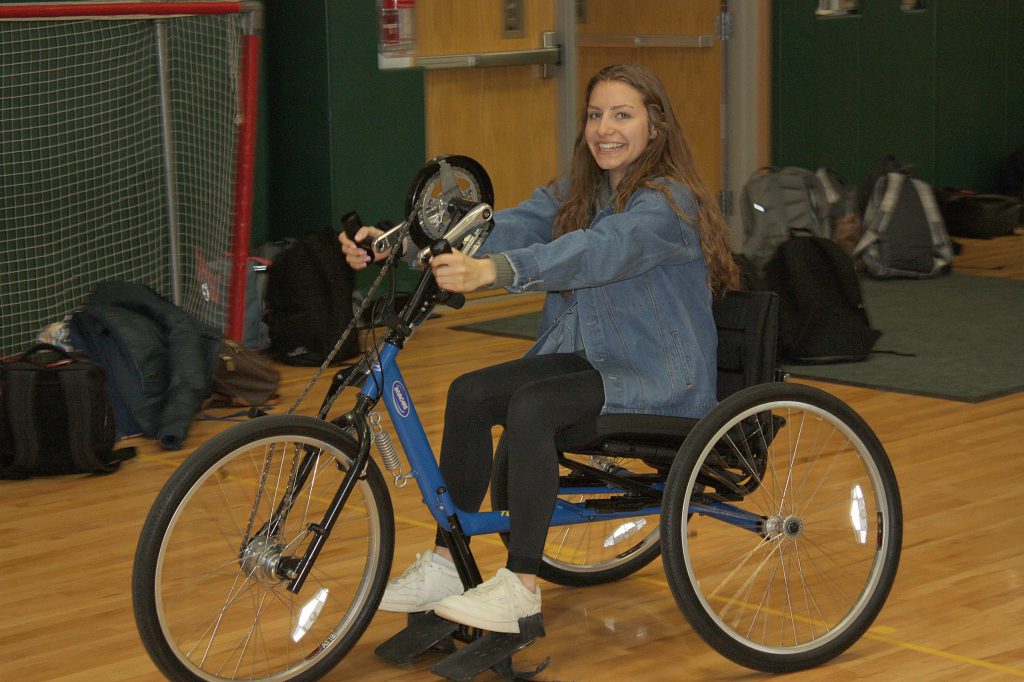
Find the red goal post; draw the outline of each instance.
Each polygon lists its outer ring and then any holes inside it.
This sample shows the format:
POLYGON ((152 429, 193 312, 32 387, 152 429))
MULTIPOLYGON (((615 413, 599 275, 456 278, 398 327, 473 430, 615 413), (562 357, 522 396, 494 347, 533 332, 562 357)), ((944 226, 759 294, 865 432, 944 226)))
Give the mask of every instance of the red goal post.
MULTIPOLYGON (((218 323, 226 335, 241 341, 243 332, 247 271, 251 233, 258 88, 262 22, 262 3, 254 1, 230 2, 168 0, 164 2, 60 2, 0 4, 0 26, 26 21, 25 25, 53 22, 141 20, 222 15, 238 15, 241 23, 237 54, 229 58, 238 62, 236 110, 230 114, 235 126, 233 182, 230 219, 221 221, 230 232, 228 253, 206 253, 213 258, 227 256, 230 260, 226 301, 219 319, 210 319, 209 306, 202 313, 195 310, 204 306, 181 300, 180 263, 171 267, 173 284, 162 293, 208 322, 218 323)), ((11 298, 20 298, 15 306, 0 299, 0 356, 9 355, 12 348, 25 347, 27 330, 38 321, 25 312, 26 298, 18 287, 34 287, 33 282, 14 279, 18 275, 8 275, 0 288, 10 289, 11 298), (6 321, 21 316, 28 321, 19 328, 6 321)), ((25 182, 17 171, 3 166, 3 150, 0 146, 0 190, 25 182)), ((50 320, 69 302, 45 303, 54 297, 39 294, 40 307, 49 307, 50 320)), ((0 110, 1 120, 10 128, 17 129, 17 120, 12 124, 11 112, 0 110)), ((14 270, 9 263, 38 256, 11 255, 7 260, 7 270, 14 270)), ((0 131, 0 144, 10 141, 12 133, 0 131)), ((1 235, 5 252, 15 238, 1 235)), ((170 234, 171 251, 175 251, 177 235, 170 234)), ((62 263, 45 261, 49 268, 60 268, 62 263)), ((4 97, 4 82, 0 80, 0 98, 4 97)), ((203 173, 203 169, 190 169, 189 173, 203 173)), ((192 263, 192 272, 198 272, 201 268, 192 263)), ((29 240, 33 234, 31 224, 28 229, 29 240)), ((166 203, 174 205, 175 199, 169 198, 166 203)), ((37 264, 30 269, 44 270, 37 264)), ((0 70, 8 62, 0 61, 0 70)), ((9 217, 0 213, 0 220, 9 217)), ((17 243, 25 242, 23 235, 17 243)), ((31 303, 33 294, 26 299, 31 303)))

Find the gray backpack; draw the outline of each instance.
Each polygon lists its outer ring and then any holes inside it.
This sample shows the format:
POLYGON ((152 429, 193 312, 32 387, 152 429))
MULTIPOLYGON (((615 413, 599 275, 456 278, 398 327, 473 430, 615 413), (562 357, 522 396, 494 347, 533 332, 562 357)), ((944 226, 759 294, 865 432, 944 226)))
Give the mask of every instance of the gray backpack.
POLYGON ((852 255, 862 260, 869 275, 878 278, 926 278, 948 273, 952 266, 954 250, 931 187, 925 182, 902 172, 888 172, 877 179, 864 212, 863 220, 864 232, 852 255))
POLYGON ((835 219, 840 214, 845 212, 845 195, 840 178, 832 171, 821 169, 817 172, 797 167, 762 167, 752 174, 743 188, 741 199, 741 213, 744 231, 740 252, 759 270, 774 256, 780 244, 795 234, 831 238, 835 219))

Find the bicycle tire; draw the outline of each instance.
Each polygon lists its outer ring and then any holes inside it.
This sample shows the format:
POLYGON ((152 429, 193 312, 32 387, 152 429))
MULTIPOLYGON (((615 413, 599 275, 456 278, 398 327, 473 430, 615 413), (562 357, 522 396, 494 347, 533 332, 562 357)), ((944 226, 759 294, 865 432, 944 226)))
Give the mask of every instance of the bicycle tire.
POLYGON ((387 487, 376 464, 370 459, 299 594, 294 596, 275 575, 274 563, 286 557, 302 556, 310 539, 309 524, 318 523, 358 450, 355 441, 334 424, 297 414, 256 418, 216 435, 187 458, 164 485, 146 520, 137 546, 133 576, 133 606, 139 634, 153 662, 171 680, 315 680, 336 666, 365 631, 379 604, 390 570, 395 536, 393 514, 387 487), (292 458, 309 453, 315 465, 277 533, 270 532, 267 523, 287 488, 292 458), (319 617, 302 615, 304 606, 315 612, 319 601, 319 617), (272 469, 262 476, 268 458, 272 469))
POLYGON ((662 513, 665 572, 678 606, 702 639, 733 662, 760 671, 779 673, 813 668, 839 655, 857 641, 877 617, 891 589, 898 568, 902 538, 902 509, 896 478, 884 448, 866 422, 847 405, 826 392, 805 385, 776 383, 754 386, 729 397, 702 419, 682 446, 668 477, 662 513), (745 470, 760 470, 748 496, 729 502, 731 509, 715 507, 716 497, 728 498, 729 492, 713 483, 731 463, 746 462, 745 470))

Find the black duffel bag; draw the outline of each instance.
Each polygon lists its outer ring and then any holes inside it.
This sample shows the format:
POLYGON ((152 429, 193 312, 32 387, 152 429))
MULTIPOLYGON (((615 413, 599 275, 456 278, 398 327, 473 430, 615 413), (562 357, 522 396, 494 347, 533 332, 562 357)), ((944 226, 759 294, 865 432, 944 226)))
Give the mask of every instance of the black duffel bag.
POLYGON ((1020 198, 1009 196, 986 194, 978 194, 968 191, 948 188, 936 193, 936 199, 948 231, 951 236, 981 239, 986 239, 1013 234, 1016 228, 1024 225, 1024 204, 1020 198))
POLYGON ((50 344, 37 344, 13 360, 0 364, 0 478, 21 479, 37 476, 83 473, 108 473, 116 470, 122 461, 135 455, 135 448, 114 449, 115 427, 103 369, 83 355, 69 352, 50 344))

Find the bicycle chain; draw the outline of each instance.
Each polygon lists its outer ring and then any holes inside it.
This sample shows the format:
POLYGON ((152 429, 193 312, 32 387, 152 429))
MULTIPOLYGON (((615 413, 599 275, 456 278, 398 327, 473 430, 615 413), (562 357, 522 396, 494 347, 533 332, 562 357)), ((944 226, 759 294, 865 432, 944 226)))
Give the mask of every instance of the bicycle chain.
MULTIPOLYGON (((302 392, 284 414, 292 414, 313 388, 323 373, 328 368, 348 337, 355 328, 372 301, 374 295, 389 272, 397 256, 393 253, 381 268, 381 272, 371 286, 359 308, 335 345, 302 392)), ((269 474, 274 445, 272 445, 265 458, 256 497, 243 539, 242 551, 252 539, 251 533, 269 474)), ((293 456, 289 479, 286 486, 286 496, 283 502, 284 506, 277 518, 285 518, 295 501, 295 491, 292 490, 297 474, 298 456, 293 456)), ((320 412, 320 418, 325 417, 337 396, 341 392, 340 388, 320 412)))

